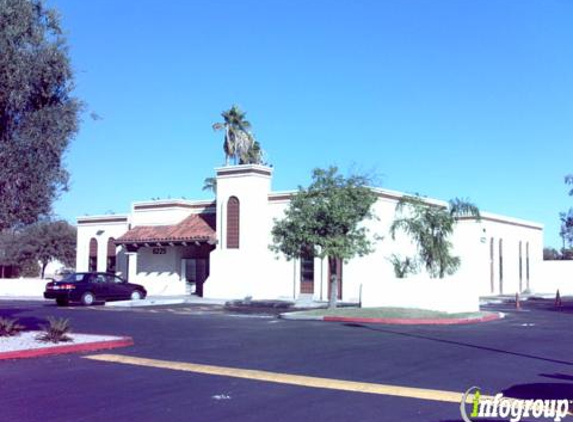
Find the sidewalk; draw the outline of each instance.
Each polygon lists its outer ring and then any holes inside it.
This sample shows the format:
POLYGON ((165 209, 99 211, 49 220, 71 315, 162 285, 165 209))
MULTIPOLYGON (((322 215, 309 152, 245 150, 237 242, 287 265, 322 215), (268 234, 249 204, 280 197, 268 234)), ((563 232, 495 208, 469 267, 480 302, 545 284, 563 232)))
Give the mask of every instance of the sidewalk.
POLYGON ((494 321, 504 318, 505 314, 498 312, 492 312, 479 317, 425 318, 377 318, 355 317, 333 316, 323 316, 305 315, 298 312, 288 312, 279 314, 281 319, 303 321, 315 321, 336 322, 378 324, 399 325, 449 325, 470 324, 494 321))
MULTIPOLYGON (((134 301, 129 300, 119 301, 114 301, 106 302, 104 306, 121 307, 157 306, 188 303, 191 304, 200 304, 223 305, 230 300, 226 299, 215 299, 203 298, 191 295, 175 295, 171 296, 150 296, 142 300, 134 301)), ((46 299, 41 296, 0 296, 0 301, 44 301, 47 303, 55 303, 54 300, 46 299)))
POLYGON ((226 299, 216 299, 204 298, 193 295, 175 295, 173 296, 150 296, 142 300, 132 301, 131 300, 106 302, 104 306, 117 307, 135 307, 158 306, 181 304, 218 305, 226 305, 224 304, 230 300, 226 299))
MULTIPOLYGON (((271 307, 282 307, 277 305, 283 305, 284 308, 304 309, 326 307, 328 302, 312 301, 307 299, 297 300, 256 300, 234 299, 217 299, 200 297, 193 295, 172 295, 168 296, 149 296, 144 299, 135 301, 127 300, 106 302, 104 306, 119 307, 133 307, 160 306, 177 304, 222 305, 228 304, 247 307, 257 307, 261 305, 271 307)), ((50 299, 44 299, 43 296, 0 296, 0 301, 39 301, 54 302, 50 299)), ((339 304, 339 306, 357 306, 357 304, 339 304)))
MULTIPOLYGON (((515 303, 516 297, 516 293, 512 294, 508 294, 488 295, 480 297, 480 305, 493 304, 511 303, 515 303)), ((519 294, 519 301, 538 300, 543 299, 548 300, 555 299, 556 295, 556 292, 552 293, 543 293, 540 292, 536 293, 523 293, 519 294)), ((561 294, 561 298, 570 297, 572 295, 561 294)))

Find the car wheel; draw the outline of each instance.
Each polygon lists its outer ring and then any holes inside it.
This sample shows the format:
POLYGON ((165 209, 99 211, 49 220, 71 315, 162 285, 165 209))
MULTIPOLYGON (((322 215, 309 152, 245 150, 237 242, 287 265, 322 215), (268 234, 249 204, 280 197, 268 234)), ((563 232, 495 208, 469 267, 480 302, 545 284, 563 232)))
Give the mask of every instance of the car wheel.
POLYGON ((67 306, 69 303, 70 302, 66 299, 56 299, 56 302, 58 306, 67 306))
POLYGON ((141 292, 137 290, 134 290, 131 294, 130 299, 133 300, 141 300, 143 297, 141 292))
POLYGON ((85 292, 82 296, 81 298, 81 302, 84 306, 88 306, 92 305, 95 301, 95 297, 93 293, 89 292, 85 292))

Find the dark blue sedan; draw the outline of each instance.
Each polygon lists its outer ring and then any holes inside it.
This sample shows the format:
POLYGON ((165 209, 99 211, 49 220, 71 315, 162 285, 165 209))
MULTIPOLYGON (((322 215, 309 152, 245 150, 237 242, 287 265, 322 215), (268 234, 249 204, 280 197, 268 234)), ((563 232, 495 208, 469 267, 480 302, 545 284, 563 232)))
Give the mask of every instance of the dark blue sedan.
POLYGON ((70 274, 60 281, 54 281, 47 283, 44 294, 44 298, 49 299, 55 299, 57 304, 61 306, 65 306, 71 302, 79 302, 86 306, 91 305, 98 301, 125 300, 139 300, 146 297, 147 292, 143 286, 137 284, 129 283, 120 277, 113 274, 96 272, 88 272, 84 273, 74 273, 70 274))

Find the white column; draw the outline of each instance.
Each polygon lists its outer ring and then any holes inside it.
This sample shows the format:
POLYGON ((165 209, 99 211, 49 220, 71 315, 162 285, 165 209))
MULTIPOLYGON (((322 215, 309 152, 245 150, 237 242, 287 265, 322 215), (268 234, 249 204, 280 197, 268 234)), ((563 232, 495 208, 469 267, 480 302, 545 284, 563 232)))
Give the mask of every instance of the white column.
POLYGON ((107 238, 105 238, 99 234, 96 234, 97 246, 97 266, 96 270, 99 272, 107 272, 107 238))
POLYGON ((127 252, 126 254, 128 258, 128 281, 131 283, 136 283, 137 271, 137 267, 138 253, 136 252, 127 252))

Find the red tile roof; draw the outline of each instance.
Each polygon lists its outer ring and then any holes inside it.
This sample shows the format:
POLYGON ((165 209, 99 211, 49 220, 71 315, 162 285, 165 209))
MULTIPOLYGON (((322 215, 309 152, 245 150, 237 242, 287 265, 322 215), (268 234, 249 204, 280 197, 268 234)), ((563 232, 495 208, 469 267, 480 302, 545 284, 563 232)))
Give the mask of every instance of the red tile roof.
POLYGON ((131 229, 119 238, 115 240, 115 244, 136 243, 171 242, 200 241, 214 242, 216 240, 215 223, 215 214, 192 214, 176 225, 150 226, 138 226, 131 229))

